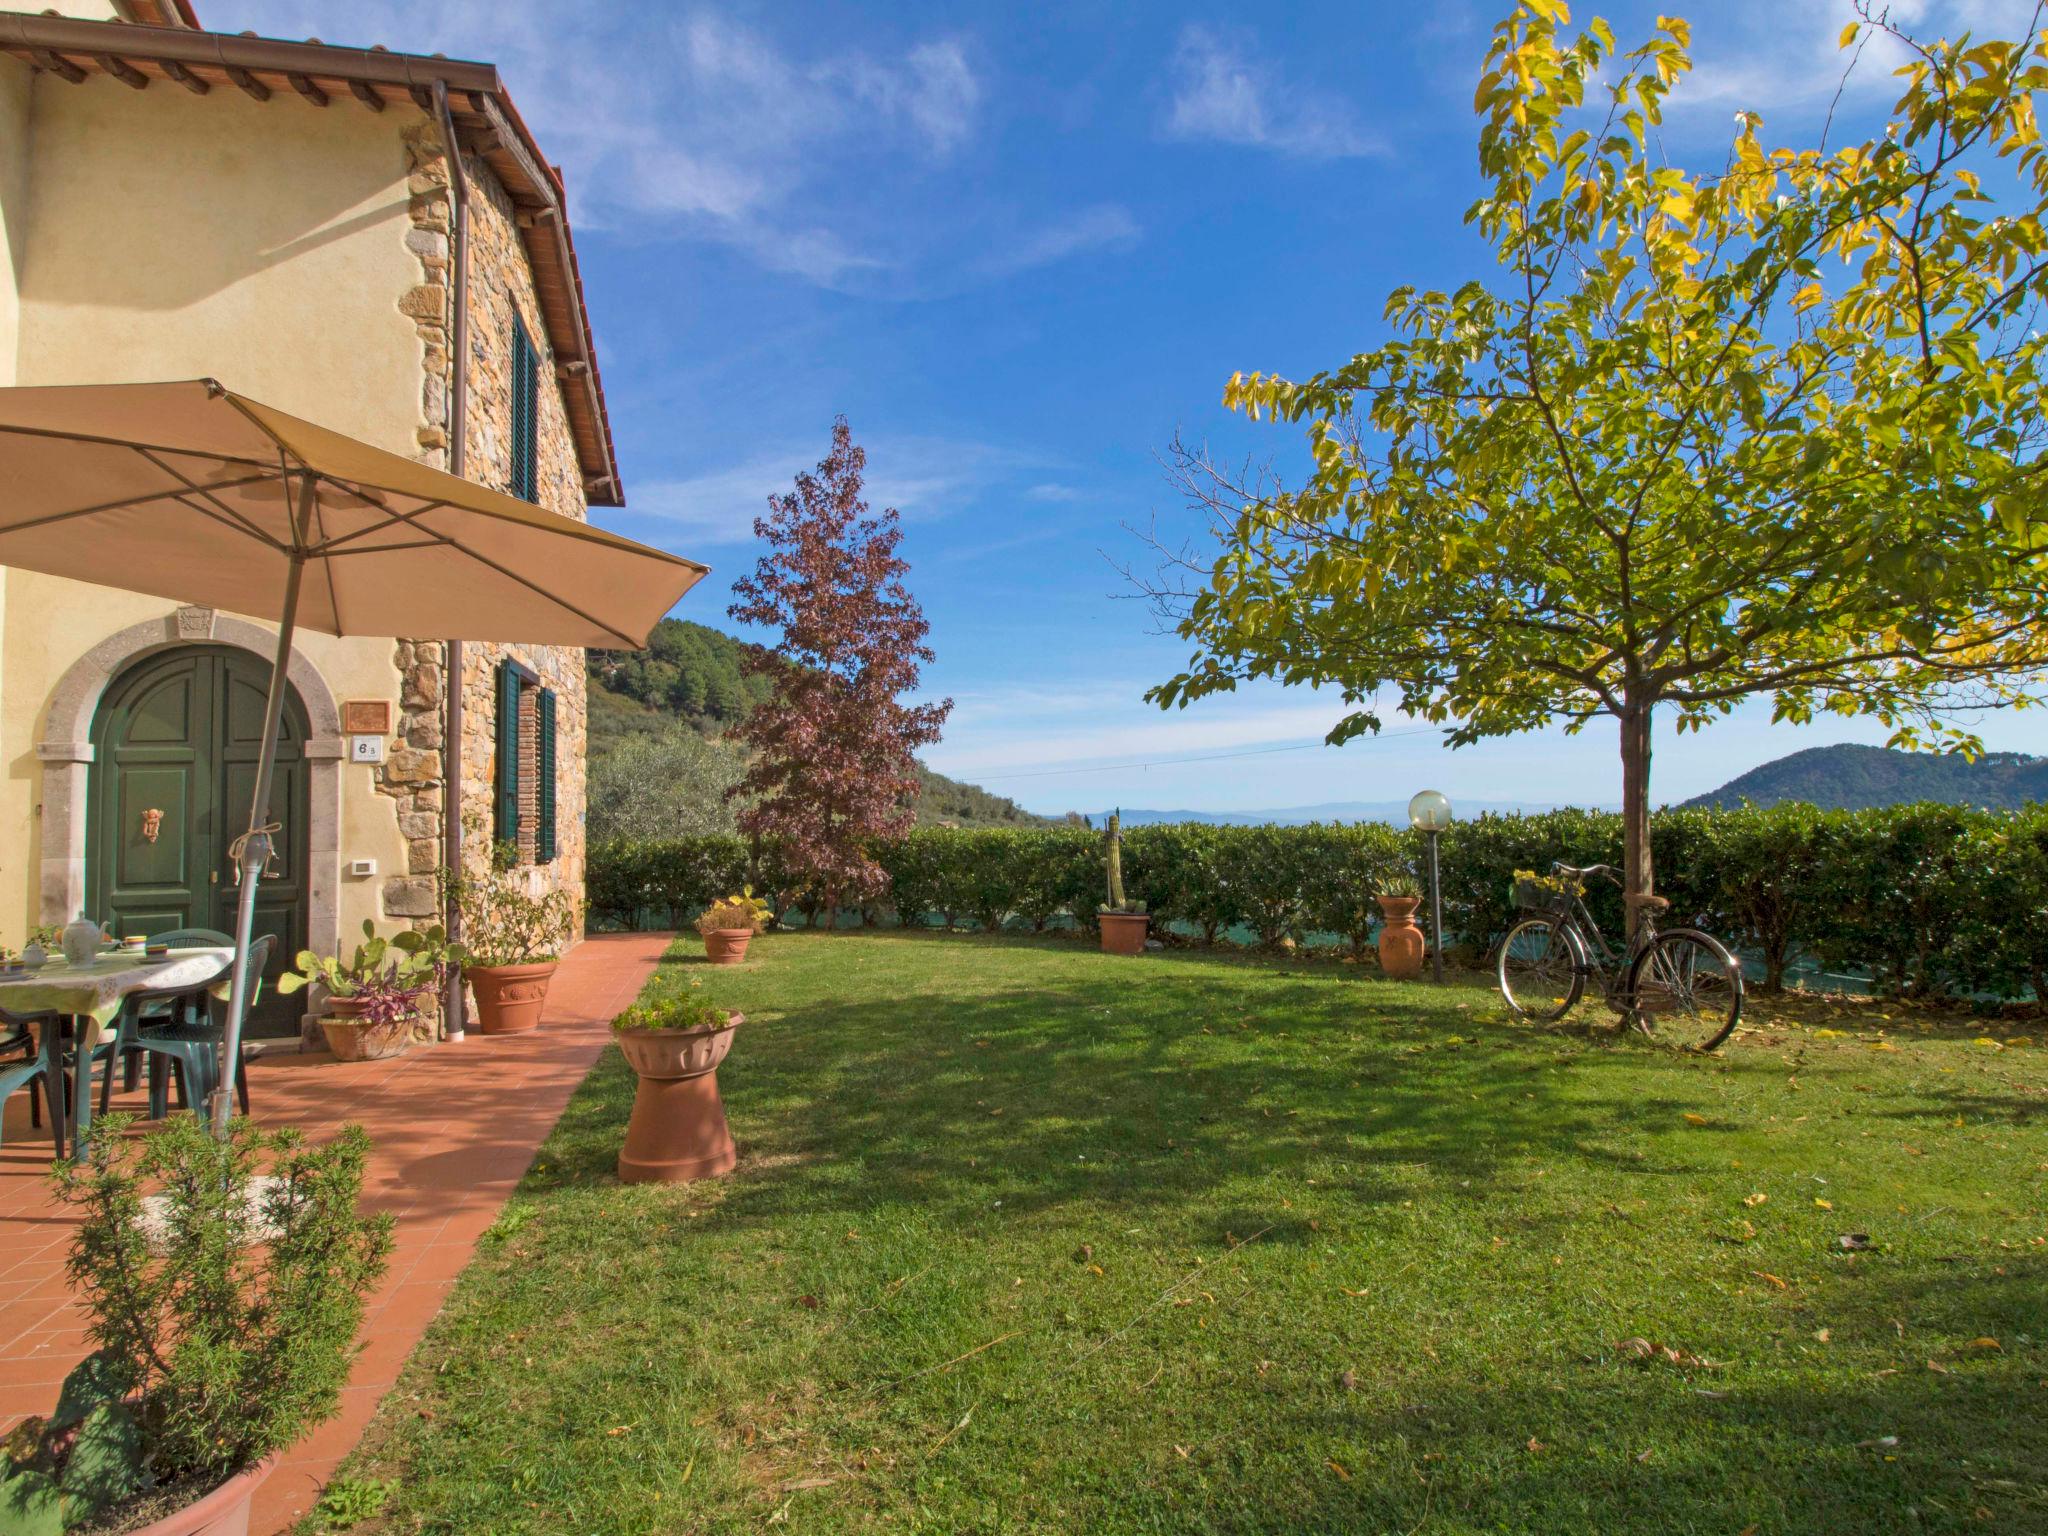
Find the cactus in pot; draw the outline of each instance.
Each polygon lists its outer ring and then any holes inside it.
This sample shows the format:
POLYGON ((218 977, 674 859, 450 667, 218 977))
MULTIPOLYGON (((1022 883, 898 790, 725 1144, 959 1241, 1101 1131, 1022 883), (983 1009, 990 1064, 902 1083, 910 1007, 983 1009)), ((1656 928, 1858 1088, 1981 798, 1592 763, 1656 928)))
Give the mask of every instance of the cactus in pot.
POLYGON ((1104 835, 1107 899, 1097 913, 1104 952, 1128 955, 1140 954, 1143 950, 1148 922, 1145 903, 1127 901, 1123 882, 1121 817, 1120 810, 1112 812, 1106 821, 1104 835))

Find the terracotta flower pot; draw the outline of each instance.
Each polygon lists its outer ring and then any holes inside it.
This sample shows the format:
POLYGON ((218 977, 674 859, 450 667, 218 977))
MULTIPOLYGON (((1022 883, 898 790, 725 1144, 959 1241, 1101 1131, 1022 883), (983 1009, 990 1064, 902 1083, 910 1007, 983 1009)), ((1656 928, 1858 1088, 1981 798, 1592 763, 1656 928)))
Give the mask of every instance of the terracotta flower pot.
POLYGON ((703 934, 707 960, 713 964, 737 964, 744 960, 753 932, 751 928, 713 930, 703 934))
POLYGON ((1377 941, 1379 960, 1384 973, 1392 979, 1411 979, 1420 975, 1427 952, 1425 936, 1415 917, 1420 897, 1377 897, 1384 919, 1377 941))
POLYGON ((1112 954, 1134 956, 1143 954, 1150 916, 1145 914, 1103 912, 1098 914, 1102 952, 1112 954))
POLYGON ((402 1054, 412 1044, 412 1030, 418 1019, 416 1012, 382 1023, 371 1022, 363 1017, 367 1004, 363 999, 334 997, 327 1000, 328 1013, 318 1021, 329 1048, 337 1061, 348 1062, 383 1059, 402 1054))
POLYGON ((559 964, 555 960, 532 964, 465 968, 465 974, 475 998, 479 1031, 487 1035, 529 1032, 539 1025, 549 983, 559 964))
POLYGON ((248 1536, 252 1495, 271 1473, 279 1458, 275 1453, 230 1479, 191 1504, 159 1520, 134 1530, 130 1536, 248 1536))
POLYGON ((735 1031, 745 1018, 735 1011, 724 1026, 682 1030, 614 1030, 613 1037, 640 1080, 617 1168, 621 1182, 682 1182, 723 1175, 735 1166, 736 1152, 717 1085, 716 1070, 729 1051, 735 1031))

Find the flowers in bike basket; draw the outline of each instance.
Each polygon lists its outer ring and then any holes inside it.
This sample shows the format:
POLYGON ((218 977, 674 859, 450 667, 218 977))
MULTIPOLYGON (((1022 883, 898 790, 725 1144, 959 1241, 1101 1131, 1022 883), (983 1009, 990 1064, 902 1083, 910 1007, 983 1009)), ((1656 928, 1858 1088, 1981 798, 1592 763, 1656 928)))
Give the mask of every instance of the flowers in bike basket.
POLYGON ((1540 875, 1528 870, 1515 870, 1511 882, 1511 901, 1516 909, 1531 911, 1549 911, 1557 907, 1562 899, 1576 888, 1562 877, 1554 875, 1540 875))

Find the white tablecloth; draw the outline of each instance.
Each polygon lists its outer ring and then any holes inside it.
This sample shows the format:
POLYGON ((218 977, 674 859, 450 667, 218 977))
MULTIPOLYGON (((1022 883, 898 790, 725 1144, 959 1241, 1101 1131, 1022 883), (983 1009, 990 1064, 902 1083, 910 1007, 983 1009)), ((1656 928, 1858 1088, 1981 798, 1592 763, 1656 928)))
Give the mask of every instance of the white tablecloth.
POLYGON ((116 1017, 125 998, 137 992, 183 990, 218 977, 221 989, 228 984, 220 969, 233 956, 232 948, 212 946, 172 950, 168 958, 151 964, 138 957, 117 953, 104 954, 85 968, 56 961, 20 978, 0 977, 0 1009, 17 1016, 43 1012, 92 1017, 104 1026, 116 1017))

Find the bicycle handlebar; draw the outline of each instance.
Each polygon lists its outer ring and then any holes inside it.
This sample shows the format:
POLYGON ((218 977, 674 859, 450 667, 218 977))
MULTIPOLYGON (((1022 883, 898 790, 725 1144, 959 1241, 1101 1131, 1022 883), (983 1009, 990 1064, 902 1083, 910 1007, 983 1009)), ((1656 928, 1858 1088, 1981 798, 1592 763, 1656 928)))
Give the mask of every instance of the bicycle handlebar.
POLYGON ((1623 883, 1620 871, 1613 866, 1602 863, 1581 867, 1570 866, 1560 861, 1553 863, 1553 873, 1579 878, 1597 875, 1607 878, 1618 885, 1623 883))

